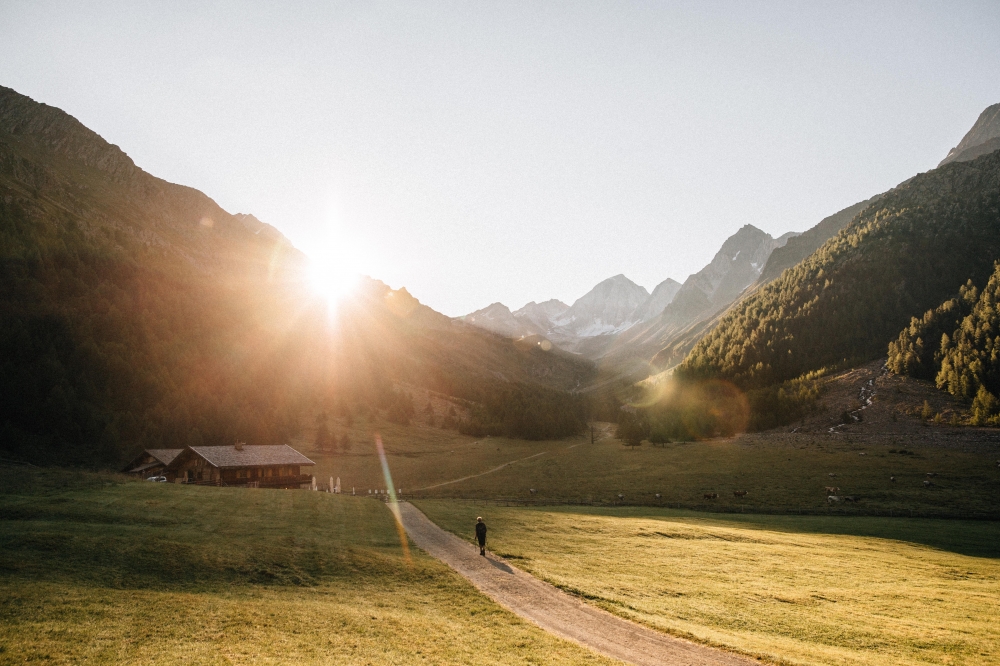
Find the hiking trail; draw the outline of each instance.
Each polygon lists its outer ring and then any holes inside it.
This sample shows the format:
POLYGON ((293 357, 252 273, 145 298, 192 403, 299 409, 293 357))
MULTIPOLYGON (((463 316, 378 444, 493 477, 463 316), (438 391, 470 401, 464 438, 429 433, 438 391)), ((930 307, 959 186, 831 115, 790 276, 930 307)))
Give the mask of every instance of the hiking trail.
POLYGON ((585 646, 603 655, 641 666, 671 664, 690 666, 746 666, 757 661, 668 635, 640 625, 584 603, 576 598, 512 566, 502 559, 489 552, 486 558, 479 555, 479 548, 438 527, 418 509, 407 502, 401 502, 398 506, 405 531, 417 546, 449 566, 471 582, 479 590, 501 605, 552 634, 585 646))

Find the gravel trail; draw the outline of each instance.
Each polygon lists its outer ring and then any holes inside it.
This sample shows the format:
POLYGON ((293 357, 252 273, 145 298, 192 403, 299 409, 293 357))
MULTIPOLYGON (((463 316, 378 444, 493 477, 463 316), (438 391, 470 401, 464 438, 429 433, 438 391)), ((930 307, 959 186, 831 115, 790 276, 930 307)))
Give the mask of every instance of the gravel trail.
POLYGON ((482 557, 477 547, 438 527, 413 505, 402 501, 399 505, 401 519, 407 533, 417 546, 448 565, 470 581, 479 590, 508 609, 553 634, 586 646, 603 655, 637 665, 670 665, 699 666, 706 665, 745 666, 756 661, 664 634, 629 621, 587 604, 520 570, 492 554, 482 557))

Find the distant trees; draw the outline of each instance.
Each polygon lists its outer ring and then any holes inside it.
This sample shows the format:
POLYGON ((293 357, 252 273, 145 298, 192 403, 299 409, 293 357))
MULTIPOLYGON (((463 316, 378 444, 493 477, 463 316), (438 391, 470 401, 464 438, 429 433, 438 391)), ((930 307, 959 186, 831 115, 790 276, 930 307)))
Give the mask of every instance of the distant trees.
POLYGON ((479 401, 470 405, 468 418, 458 424, 459 432, 473 436, 498 435, 533 440, 556 439, 583 432, 587 423, 586 407, 581 399, 570 394, 521 383, 496 383, 479 393, 479 401))
POLYGON ((325 418, 323 418, 318 425, 315 440, 315 448, 320 451, 326 451, 336 446, 336 436, 331 437, 329 427, 325 418))
POLYGON ((409 425, 415 411, 411 394, 398 390, 394 390, 391 395, 387 410, 387 418, 390 422, 402 425, 409 425))
POLYGON ((920 319, 915 318, 889 345, 889 367, 895 372, 925 379, 933 379, 938 387, 971 404, 972 421, 977 425, 1000 425, 1000 401, 996 398, 1000 391, 1000 261, 982 291, 978 291, 971 280, 961 287, 957 297, 947 300, 935 309, 927 311, 920 319))
POLYGON ((626 446, 637 447, 650 435, 650 426, 648 418, 645 412, 629 406, 623 406, 620 411, 617 427, 616 437, 623 442, 626 446))
POLYGON ((441 427, 443 429, 454 429, 458 427, 458 417, 454 405, 450 405, 446 415, 442 420, 441 427))

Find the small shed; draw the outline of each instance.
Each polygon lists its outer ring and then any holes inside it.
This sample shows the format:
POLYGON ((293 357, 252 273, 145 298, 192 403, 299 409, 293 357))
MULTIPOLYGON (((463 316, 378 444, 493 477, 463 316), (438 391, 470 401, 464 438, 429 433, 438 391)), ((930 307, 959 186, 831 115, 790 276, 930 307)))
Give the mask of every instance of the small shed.
POLYGON ((125 473, 147 478, 162 475, 163 470, 184 450, 180 448, 174 449, 146 449, 121 470, 125 473))
POLYGON ((230 446, 206 446, 188 447, 182 450, 166 468, 167 480, 173 482, 206 485, 246 486, 277 488, 297 488, 312 481, 311 474, 302 474, 302 467, 313 466, 315 463, 288 445, 249 445, 238 443, 230 446))

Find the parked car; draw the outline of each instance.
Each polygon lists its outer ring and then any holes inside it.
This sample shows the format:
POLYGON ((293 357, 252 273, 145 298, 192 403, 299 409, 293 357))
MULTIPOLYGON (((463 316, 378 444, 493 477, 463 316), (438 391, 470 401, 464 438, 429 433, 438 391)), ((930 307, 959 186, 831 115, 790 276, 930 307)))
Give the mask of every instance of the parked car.
POLYGON ((167 478, 164 476, 151 476, 153 477, 149 477, 145 480, 152 482, 167 482, 167 478))

